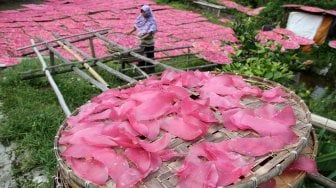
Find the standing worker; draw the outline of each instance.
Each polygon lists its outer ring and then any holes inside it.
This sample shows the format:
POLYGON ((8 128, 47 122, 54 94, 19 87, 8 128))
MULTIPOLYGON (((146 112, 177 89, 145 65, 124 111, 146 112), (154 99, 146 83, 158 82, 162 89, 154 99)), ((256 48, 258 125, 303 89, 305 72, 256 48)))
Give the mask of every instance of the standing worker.
MULTIPOLYGON (((149 58, 154 59, 154 35, 157 30, 157 25, 156 20, 151 9, 148 5, 143 5, 141 8, 141 13, 137 18, 135 22, 133 29, 127 34, 131 34, 136 30, 138 34, 137 35, 140 41, 140 50, 145 56, 149 58)), ((137 65, 142 66, 153 65, 146 62, 142 61, 137 65)), ((153 67, 145 69, 149 72, 154 72, 154 67, 153 67)))

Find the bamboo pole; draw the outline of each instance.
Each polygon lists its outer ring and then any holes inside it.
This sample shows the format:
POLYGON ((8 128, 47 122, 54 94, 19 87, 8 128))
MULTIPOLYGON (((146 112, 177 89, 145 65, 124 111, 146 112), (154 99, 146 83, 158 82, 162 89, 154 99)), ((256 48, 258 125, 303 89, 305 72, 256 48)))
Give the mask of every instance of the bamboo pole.
POLYGON ((334 133, 336 133, 336 121, 320 116, 316 114, 311 114, 311 118, 312 122, 313 125, 320 128, 325 129, 334 133))
MULTIPOLYGON (((128 81, 126 82, 133 83, 135 82, 138 81, 134 79, 124 74, 123 74, 116 70, 104 64, 98 60, 95 64, 101 68, 105 69, 107 71, 123 80, 128 81)), ((73 45, 68 41, 64 39, 61 39, 64 43, 76 51, 84 57, 89 59, 91 58, 93 58, 75 46, 73 45)), ((52 34, 57 38, 59 35, 55 33, 52 34)), ((114 54, 121 54, 118 52, 114 54)))
MULTIPOLYGON (((91 66, 95 65, 95 64, 91 62, 97 61, 99 60, 104 62, 113 60, 116 57, 118 57, 123 54, 119 52, 117 52, 106 56, 104 56, 99 58, 95 58, 87 59, 82 62, 75 62, 59 64, 51 66, 46 67, 46 69, 50 70, 56 68, 67 66, 70 66, 79 64, 83 64, 83 62, 87 63, 91 66)), ((36 69, 27 71, 23 72, 20 72, 20 74, 29 74, 37 72, 41 72, 43 70, 39 69, 36 69)))
POLYGON ((96 56, 94 45, 93 40, 93 38, 90 38, 89 40, 89 44, 91 52, 92 57, 95 58, 96 56))
MULTIPOLYGON (((22 80, 26 80, 42 77, 46 76, 45 75, 44 73, 38 73, 38 74, 22 75, 21 78, 22 80)), ((67 69, 61 70, 53 70, 55 71, 51 72, 51 75, 63 74, 64 73, 73 72, 73 69, 71 68, 67 69)), ((82 67, 79 67, 79 69, 83 70, 86 68, 82 67)))
MULTIPOLYGON (((69 42, 73 43, 82 41, 95 37, 94 35, 89 35, 91 36, 84 37, 77 39, 72 40, 69 42)), ((22 54, 22 56, 26 56, 36 53, 33 51, 29 51, 31 52, 26 52, 22 54)), ((41 52, 48 50, 48 49, 49 48, 45 47, 38 50, 41 52)), ((107 31, 100 31, 102 32, 98 32, 102 35, 104 35, 108 33, 107 31)), ((57 44, 48 44, 55 48, 60 46, 57 44)))
MULTIPOLYGON (((47 76, 47 78, 54 91, 61 106, 61 107, 68 118, 71 114, 71 113, 67 105, 61 92, 60 91, 49 70, 45 70, 45 69, 47 66, 47 65, 44 60, 42 56, 36 47, 33 47, 33 49, 37 55, 39 59, 46 76, 47 76)), ((31 39, 31 40, 32 45, 36 44, 35 43, 33 39, 31 39)))
POLYGON ((333 181, 322 175, 318 173, 319 174, 307 174, 308 178, 312 180, 325 187, 331 188, 335 188, 336 186, 336 182, 333 181))
MULTIPOLYGON (((72 62, 70 63, 66 63, 58 64, 53 66, 49 66, 44 69, 47 70, 52 70, 56 68, 65 67, 67 67, 80 64, 81 65, 84 63, 82 62, 72 62)), ((44 71, 40 69, 34 69, 32 70, 27 71, 23 72, 20 72, 21 75, 29 75, 33 73, 42 72, 44 71)), ((91 66, 95 64, 92 63, 87 63, 91 66)))
MULTIPOLYGON (((180 70, 192 70, 202 68, 208 68, 213 67, 218 65, 212 64, 208 64, 210 65, 203 65, 195 67, 189 68, 183 68, 180 70)), ((149 74, 149 76, 154 75, 159 75, 163 73, 164 72, 157 72, 149 74)), ((142 75, 140 76, 133 77, 136 79, 142 79, 146 78, 142 75)), ((125 70, 129 70, 127 67, 125 70)))
MULTIPOLYGON (((72 67, 73 71, 76 73, 84 79, 88 81, 94 85, 101 90, 104 91, 108 90, 108 87, 105 85, 104 85, 91 77, 84 72, 80 70, 80 69, 76 67, 72 67)), ((65 58, 56 50, 47 43, 45 41, 44 43, 48 49, 54 53, 57 56, 64 62, 67 63, 71 63, 70 61, 65 58)), ((41 37, 37 37, 40 41, 44 41, 41 37)))
POLYGON ((57 41, 58 44, 67 51, 75 57, 78 61, 83 62, 84 67, 91 73, 94 78, 103 84, 107 86, 108 86, 108 85, 104 79, 87 63, 85 63, 83 58, 78 54, 72 50, 70 48, 60 41, 57 41))
POLYGON ((148 51, 151 52, 163 52, 173 50, 184 49, 188 49, 193 47, 191 46, 183 46, 181 47, 176 47, 170 48, 160 49, 152 51, 148 51))
MULTIPOLYGON (((69 36, 61 37, 61 39, 65 39, 75 37, 84 35, 89 34, 94 34, 96 32, 106 31, 112 29, 110 28, 103 28, 105 29, 95 30, 94 30, 78 34, 69 36)), ((42 42, 37 43, 33 45, 22 47, 17 49, 17 51, 19 51, 30 48, 36 47, 42 45, 46 44, 44 43, 49 43, 54 42, 59 40, 60 39, 56 39, 52 40, 49 40, 42 42)))
POLYGON ((161 59, 172 58, 184 56, 187 56, 187 62, 189 62, 189 56, 192 55, 196 55, 199 53, 188 53, 190 54, 186 54, 176 55, 166 56, 155 58, 156 59, 161 59))

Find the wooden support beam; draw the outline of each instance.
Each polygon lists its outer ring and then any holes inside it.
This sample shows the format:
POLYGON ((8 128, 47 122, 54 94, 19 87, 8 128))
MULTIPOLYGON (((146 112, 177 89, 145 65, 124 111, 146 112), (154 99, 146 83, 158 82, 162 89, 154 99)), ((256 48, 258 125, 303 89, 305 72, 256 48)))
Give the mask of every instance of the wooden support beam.
MULTIPOLYGON (((88 81, 94 85, 101 90, 104 91, 108 90, 108 87, 105 85, 104 85, 91 77, 84 72, 82 71, 78 68, 73 66, 72 68, 75 73, 76 73, 84 79, 88 81)), ((52 47, 40 37, 36 37, 40 40, 39 41, 44 43, 46 47, 62 60, 65 63, 71 63, 71 62, 62 56, 57 50, 52 47)))
MULTIPOLYGON (((71 112, 68 107, 61 92, 60 91, 50 72, 49 71, 44 69, 48 66, 47 65, 44 60, 42 56, 36 47, 33 47, 33 49, 37 55, 39 59, 43 69, 48 80, 54 91, 61 106, 61 107, 68 118, 71 114, 71 112)), ((31 40, 32 45, 36 44, 35 43, 33 39, 31 39, 31 40)))
MULTIPOLYGON (((130 83, 133 83, 137 81, 137 80, 134 79, 124 74, 123 74, 116 70, 106 65, 99 61, 98 60, 95 64, 101 68, 102 68, 114 75, 121 79, 126 81, 130 83)), ((68 41, 64 39, 61 39, 61 41, 84 57, 88 59, 93 58, 75 46, 73 45, 68 41)), ((56 38, 60 36, 56 33, 53 33, 53 34, 56 38)), ((116 53, 119 54, 121 53, 116 53)))

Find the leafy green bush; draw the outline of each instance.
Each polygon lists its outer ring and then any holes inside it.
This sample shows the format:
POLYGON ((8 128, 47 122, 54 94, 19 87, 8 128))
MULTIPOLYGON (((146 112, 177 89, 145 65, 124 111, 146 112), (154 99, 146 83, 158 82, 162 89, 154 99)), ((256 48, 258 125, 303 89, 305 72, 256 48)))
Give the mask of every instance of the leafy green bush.
POLYGON ((241 46, 237 49, 236 54, 231 56, 233 60, 232 64, 222 66, 221 71, 238 73, 246 75, 251 75, 263 77, 282 83, 289 82, 294 75, 290 69, 302 69, 303 67, 298 58, 295 51, 290 51, 283 53, 280 52, 280 48, 272 49, 268 46, 264 46, 258 43, 255 38, 256 32, 256 24, 258 20, 255 18, 248 18, 244 17, 246 18, 241 18, 235 23, 234 28, 235 32, 238 36, 241 46))

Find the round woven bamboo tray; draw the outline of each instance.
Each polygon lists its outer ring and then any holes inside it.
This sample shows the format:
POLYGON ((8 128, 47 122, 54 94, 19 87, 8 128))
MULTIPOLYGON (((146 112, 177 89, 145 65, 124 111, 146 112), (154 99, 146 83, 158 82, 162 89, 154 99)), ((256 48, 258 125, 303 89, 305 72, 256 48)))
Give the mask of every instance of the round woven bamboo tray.
MULTIPOLYGON (((279 84, 259 77, 249 76, 251 77, 244 77, 244 80, 263 89, 269 89, 279 86, 284 91, 290 94, 288 101, 282 104, 277 104, 278 107, 282 107, 288 104, 292 106, 296 116, 297 122, 293 129, 299 138, 296 143, 286 146, 283 150, 269 154, 269 155, 256 158, 254 165, 249 174, 234 185, 230 186, 242 188, 249 187, 254 187, 276 176, 277 187, 285 187, 297 185, 304 177, 305 173, 301 172, 297 172, 285 173, 278 177, 288 165, 294 161, 301 152, 314 160, 317 151, 317 140, 315 134, 311 133, 312 127, 310 120, 310 113, 304 102, 296 95, 291 91, 279 84)), ((74 188, 81 187, 99 187, 79 177, 78 177, 60 155, 62 149, 58 143, 62 131, 68 128, 65 120, 60 127, 55 137, 54 146, 54 151, 57 161, 57 167, 58 171, 55 180, 55 187, 70 187, 74 188)), ((181 166, 181 158, 174 161, 164 162, 158 171, 151 174, 136 186, 143 188, 171 188, 176 186, 178 178, 173 171, 181 166)), ((168 147, 173 148, 177 151, 188 151, 188 147, 203 140, 215 142, 241 137, 249 137, 256 134, 251 131, 242 131, 232 132, 219 126, 214 126, 209 128, 208 133, 203 138, 188 142, 175 137, 168 147)), ((263 103, 257 99, 252 97, 250 98, 245 98, 240 102, 244 105, 253 108, 260 107, 263 103)), ((102 187, 114 187, 114 183, 110 180, 107 185, 102 187)), ((120 88, 133 87, 130 84, 120 88)), ((76 110, 73 115, 77 114, 79 110, 76 110)))

